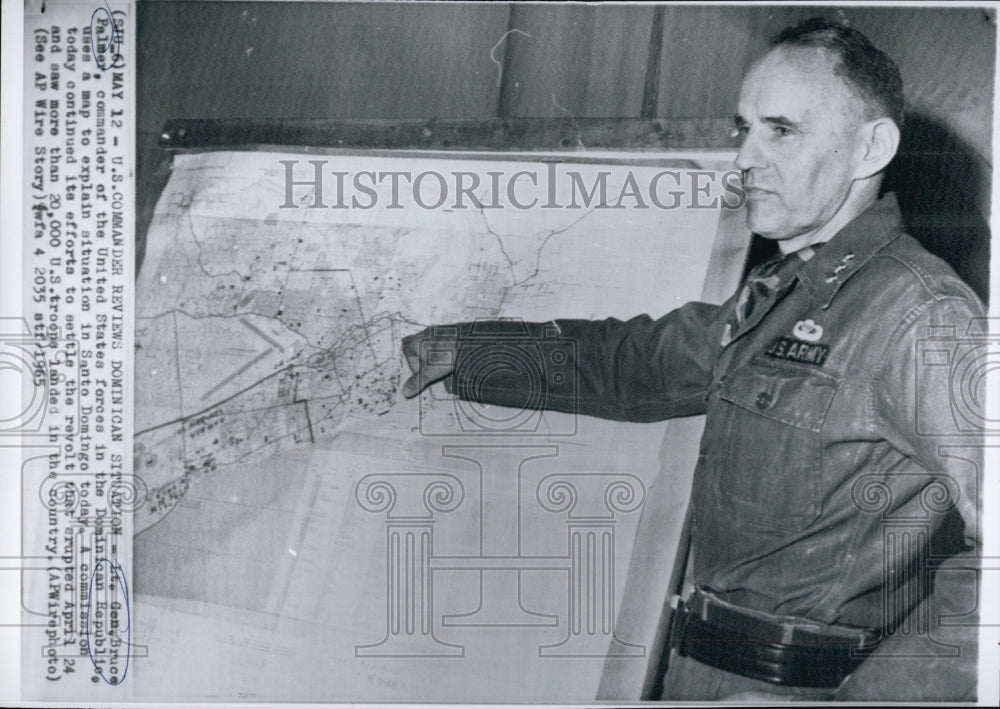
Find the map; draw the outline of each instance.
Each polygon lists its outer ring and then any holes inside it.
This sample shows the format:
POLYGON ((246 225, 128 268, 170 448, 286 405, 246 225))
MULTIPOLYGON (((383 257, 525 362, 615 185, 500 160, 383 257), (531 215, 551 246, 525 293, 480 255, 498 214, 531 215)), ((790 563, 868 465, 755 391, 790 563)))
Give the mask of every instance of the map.
MULTIPOLYGON (((558 162, 558 173, 539 155, 313 155, 260 152, 206 152, 178 155, 153 220, 136 293, 135 473, 146 485, 145 503, 135 511, 135 585, 161 658, 145 676, 198 675, 196 657, 167 625, 193 627, 209 616, 243 639, 224 643, 242 680, 215 672, 189 684, 191 695, 266 697, 266 665, 280 644, 292 664, 303 662, 311 643, 341 658, 329 684, 301 689, 300 696, 337 700, 408 697, 407 672, 429 689, 422 699, 476 699, 475 690, 453 695, 426 678, 427 664, 403 669, 361 656, 387 654, 372 628, 384 614, 385 528, 371 512, 376 487, 364 488, 368 475, 413 479, 431 472, 460 481, 449 489, 457 502, 434 520, 435 547, 421 561, 435 571, 433 629, 403 635, 403 655, 467 654, 467 643, 443 639, 459 627, 546 626, 551 647, 565 634, 563 547, 541 529, 567 529, 542 498, 546 473, 567 467, 612 473, 628 484, 637 503, 619 508, 617 574, 626 577, 629 542, 642 492, 655 476, 662 423, 637 427, 551 415, 501 439, 508 462, 494 448, 478 461, 478 479, 447 444, 480 445, 493 429, 466 430, 460 409, 437 387, 414 400, 404 400, 399 390, 409 372, 400 352, 400 339, 427 326, 485 318, 628 317, 647 312, 655 317, 702 295, 723 209, 641 208, 645 188, 668 166, 673 180, 689 185, 689 172, 722 174, 728 163, 718 156, 597 155, 558 162), (435 201, 435 195, 374 180, 363 182, 368 208, 333 208, 358 196, 338 194, 337 172, 350 188, 358 175, 404 173, 439 192, 456 186, 456 174, 496 175, 501 197, 529 203, 533 195, 562 208, 493 207, 487 177, 473 199, 435 201), (478 622, 465 621, 509 583, 517 607, 478 622), (586 196, 592 186, 603 185, 616 209, 586 196), (556 467, 523 463, 548 456, 561 461, 556 467), (317 623, 326 629, 324 645, 307 625, 317 623), (484 467, 509 468, 498 483, 484 467), (310 160, 320 162, 326 184, 317 181, 310 160), (483 558, 510 559, 509 568, 483 558)), ((568 696, 542 676, 515 689, 505 682, 511 701, 568 696)), ((522 645, 509 645, 510 669, 524 676, 522 645)), ((185 696, 168 683, 152 683, 148 691, 159 696, 185 696)), ((611 636, 607 630, 594 645, 591 676, 611 636)), ((716 181, 704 192, 718 201, 724 187, 716 181)), ((525 641, 532 649, 546 644, 536 636, 525 641)), ((484 686, 481 698, 505 697, 484 686)))
MULTIPOLYGON (((414 208, 377 214, 382 223, 351 223, 343 212, 309 210, 313 194, 307 191, 295 209, 282 209, 284 169, 275 155, 208 153, 178 157, 176 172, 159 208, 137 292, 137 366, 136 471, 149 485, 149 504, 137 514, 136 529, 142 531, 170 512, 195 479, 217 470, 332 437, 347 423, 382 416, 394 409, 405 365, 399 355, 400 338, 428 325, 504 316, 529 318, 630 316, 650 310, 664 312, 699 295, 710 251, 694 243, 688 253, 669 237, 670 231, 714 234, 718 210, 659 212, 648 226, 616 217, 613 227, 596 206, 557 213, 474 210, 442 214, 414 208), (637 273, 636 252, 648 260, 637 273), (237 160, 253 164, 244 169, 232 165, 237 160)), ((413 159, 363 158, 366 169, 415 171, 413 159)), ((499 166, 476 164, 460 168, 485 172, 499 166)), ((512 174, 519 166, 500 164, 512 174)))

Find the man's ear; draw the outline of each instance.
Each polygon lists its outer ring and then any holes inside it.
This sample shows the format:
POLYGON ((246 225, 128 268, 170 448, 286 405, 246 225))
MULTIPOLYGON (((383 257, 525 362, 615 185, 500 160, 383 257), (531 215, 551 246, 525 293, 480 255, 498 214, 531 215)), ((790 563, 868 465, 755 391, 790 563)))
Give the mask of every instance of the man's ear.
POLYGON ((884 117, 866 123, 858 127, 858 136, 860 141, 859 152, 859 159, 855 167, 854 179, 865 179, 877 174, 885 169, 896 153, 900 142, 900 129, 892 118, 884 117))

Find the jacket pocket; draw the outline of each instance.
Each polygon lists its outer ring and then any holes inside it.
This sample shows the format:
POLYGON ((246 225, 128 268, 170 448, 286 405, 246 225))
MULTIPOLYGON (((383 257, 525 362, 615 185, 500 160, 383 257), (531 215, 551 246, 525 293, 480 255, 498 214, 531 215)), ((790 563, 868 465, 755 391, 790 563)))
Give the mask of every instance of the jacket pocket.
POLYGON ((719 391, 728 425, 725 451, 721 456, 716 491, 723 510, 730 509, 749 525, 788 532, 800 531, 816 519, 822 510, 822 428, 839 384, 839 379, 810 367, 771 363, 756 357, 741 371, 728 377, 719 391))

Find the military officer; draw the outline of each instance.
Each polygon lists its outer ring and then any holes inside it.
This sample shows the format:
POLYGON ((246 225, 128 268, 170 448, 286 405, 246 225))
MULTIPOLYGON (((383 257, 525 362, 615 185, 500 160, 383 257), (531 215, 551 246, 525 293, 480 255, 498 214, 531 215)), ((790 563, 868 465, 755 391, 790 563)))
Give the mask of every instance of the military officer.
MULTIPOLYGON (((983 316, 983 305, 950 268, 902 231, 896 198, 879 194, 884 173, 897 150, 903 118, 902 82, 896 65, 857 31, 819 19, 786 30, 744 76, 736 121, 743 140, 738 156, 750 230, 777 243, 779 254, 752 270, 743 286, 722 306, 692 302, 657 319, 489 323, 491 337, 502 339, 505 329, 545 342, 546 328, 575 343, 575 386, 543 391, 541 407, 621 420, 648 421, 697 414, 707 415, 692 492, 691 592, 674 613, 663 698, 686 700, 786 698, 970 699, 975 693, 975 627, 935 631, 960 650, 957 657, 934 652, 935 642, 911 632, 913 619, 950 613, 974 619, 975 574, 939 571, 929 594, 928 549, 946 528, 959 531, 947 553, 954 568, 973 558, 978 547, 977 487, 982 458, 976 439, 956 423, 954 394, 945 375, 927 365, 925 342, 955 361, 976 345, 963 339, 983 316), (885 529, 889 519, 924 519, 927 535, 889 550, 885 529)), ((402 341, 413 376, 403 386, 408 397, 442 378, 457 396, 503 405, 523 405, 526 381, 515 372, 500 372, 483 382, 470 379, 472 349, 461 347, 480 325, 465 323, 444 330, 431 328, 402 341), (453 358, 427 360, 427 341, 451 348, 453 358)))

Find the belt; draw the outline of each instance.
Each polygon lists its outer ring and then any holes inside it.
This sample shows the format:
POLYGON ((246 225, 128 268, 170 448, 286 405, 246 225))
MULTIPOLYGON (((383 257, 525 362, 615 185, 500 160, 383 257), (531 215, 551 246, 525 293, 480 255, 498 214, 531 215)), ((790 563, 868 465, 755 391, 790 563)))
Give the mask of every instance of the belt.
POLYGON ((881 631, 823 625, 800 619, 778 618, 737 607, 719 600, 704 591, 698 590, 676 609, 671 628, 670 646, 680 655, 689 657, 704 664, 748 677, 779 685, 824 688, 837 687, 865 658, 881 639, 881 631))

